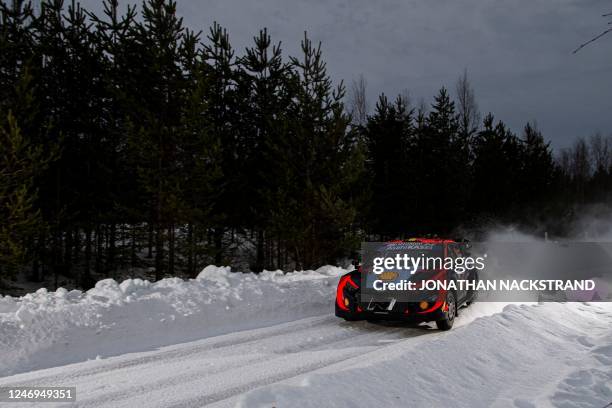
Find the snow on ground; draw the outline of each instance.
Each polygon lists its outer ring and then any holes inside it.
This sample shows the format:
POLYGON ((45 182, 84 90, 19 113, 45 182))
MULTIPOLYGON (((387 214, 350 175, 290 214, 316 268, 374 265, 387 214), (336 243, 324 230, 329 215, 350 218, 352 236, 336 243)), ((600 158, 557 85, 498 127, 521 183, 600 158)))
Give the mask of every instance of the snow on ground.
POLYGON ((238 399, 238 407, 291 407, 299 400, 301 407, 352 407, 365 406, 404 407, 410 406, 471 407, 584 407, 603 408, 612 403, 612 303, 581 303, 553 304, 549 303, 540 305, 509 305, 500 314, 477 320, 466 326, 452 330, 425 343, 399 342, 379 353, 352 360, 272 386, 252 391, 238 399))
POLYGON ((230 273, 229 268, 206 267, 195 280, 167 279, 155 283, 134 279, 119 283, 106 279, 87 292, 59 290, 55 292, 40 291, 20 298, 0 297, 0 386, 76 386, 78 407, 232 407, 350 407, 373 406, 398 407, 586 407, 602 408, 612 402, 612 303, 523 304, 477 303, 462 309, 453 329, 445 333, 434 329, 434 325, 412 325, 392 323, 346 322, 333 316, 333 303, 336 281, 345 270, 331 266, 299 273, 265 272, 259 275, 230 273))
POLYGON ((165 279, 155 283, 139 279, 128 279, 119 284, 111 279, 99 281, 94 288, 84 293, 77 290, 68 291, 61 288, 54 292, 41 289, 34 293, 18 298, 0 296, 0 376, 132 352, 148 350, 161 346, 194 340, 235 331, 264 326, 331 312, 337 277, 347 271, 340 268, 328 266, 312 271, 285 274, 280 271, 253 274, 231 273, 229 267, 208 266, 194 280, 184 280, 177 278, 165 279))

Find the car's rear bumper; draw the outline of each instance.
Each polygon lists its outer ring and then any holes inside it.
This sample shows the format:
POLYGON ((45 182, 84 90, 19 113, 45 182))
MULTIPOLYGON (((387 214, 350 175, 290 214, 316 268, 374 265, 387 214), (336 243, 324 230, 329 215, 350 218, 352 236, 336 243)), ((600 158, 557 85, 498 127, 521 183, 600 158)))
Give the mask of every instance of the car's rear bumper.
POLYGON ((376 320, 397 321, 424 322, 440 320, 444 318, 444 313, 442 309, 442 305, 440 305, 433 310, 424 312, 420 308, 418 303, 398 303, 394 305, 393 310, 368 309, 365 305, 347 311, 342 309, 335 303, 335 316, 350 320, 376 320))

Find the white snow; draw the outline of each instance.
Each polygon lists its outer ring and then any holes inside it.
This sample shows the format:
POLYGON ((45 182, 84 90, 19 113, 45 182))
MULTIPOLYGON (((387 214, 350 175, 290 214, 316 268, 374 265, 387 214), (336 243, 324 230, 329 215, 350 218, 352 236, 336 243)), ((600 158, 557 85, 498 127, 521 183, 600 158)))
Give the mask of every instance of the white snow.
POLYGON ((272 386, 253 391, 240 398, 238 407, 288 407, 300 400, 300 407, 370 407, 374 406, 395 407, 422 407, 426 406, 455 407, 584 407, 603 408, 612 402, 612 303, 576 304, 548 304, 538 305, 509 305, 500 313, 488 318, 479 319, 467 326, 456 329, 425 343, 400 342, 379 353, 371 354, 272 386))
POLYGON ((90 292, 41 290, 20 298, 0 297, 0 386, 76 386, 78 407, 197 407, 207 405, 218 407, 439 407, 603 407, 612 402, 612 303, 523 304, 477 303, 462 309, 451 332, 435 331, 434 325, 413 325, 386 323, 346 322, 333 316, 333 299, 338 276, 347 271, 332 266, 298 273, 266 272, 259 275, 233 273, 227 268, 209 266, 194 280, 166 279, 155 283, 134 279, 118 283, 112 280, 100 281, 90 292))
POLYGON ((0 376, 131 352, 149 350, 161 346, 194 340, 235 331, 264 326, 331 312, 333 308, 333 295, 338 276, 347 270, 327 265, 316 270, 285 274, 280 271, 265 271, 258 275, 252 274, 232 273, 229 267, 208 266, 193 280, 170 278, 153 283, 139 279, 128 279, 119 284, 111 279, 99 281, 94 288, 84 293, 76 290, 70 291, 61 288, 53 293, 43 289, 20 298, 0 297, 0 376))

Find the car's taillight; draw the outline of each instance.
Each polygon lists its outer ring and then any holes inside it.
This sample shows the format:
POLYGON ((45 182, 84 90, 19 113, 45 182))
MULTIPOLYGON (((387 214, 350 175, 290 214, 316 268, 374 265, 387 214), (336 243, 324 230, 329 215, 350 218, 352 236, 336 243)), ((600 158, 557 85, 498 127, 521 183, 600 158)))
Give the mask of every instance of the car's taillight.
POLYGON ((419 304, 421 311, 416 313, 423 314, 432 312, 441 307, 444 309, 445 305, 446 291, 442 290, 438 292, 436 299, 434 303, 424 301, 419 304))
POLYGON ((344 293, 345 289, 351 288, 356 291, 358 289, 358 285, 351 279, 350 274, 341 278, 338 285, 337 290, 337 294, 336 301, 339 308, 343 310, 348 311, 349 310, 348 299, 346 298, 344 293))

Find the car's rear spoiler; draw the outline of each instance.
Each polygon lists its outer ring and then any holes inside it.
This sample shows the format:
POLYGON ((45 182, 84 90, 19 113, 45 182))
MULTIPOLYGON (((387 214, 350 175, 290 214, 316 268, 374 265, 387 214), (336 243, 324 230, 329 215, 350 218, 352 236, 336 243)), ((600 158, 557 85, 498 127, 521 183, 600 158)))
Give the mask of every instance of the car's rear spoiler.
POLYGON ((467 239, 463 238, 457 238, 459 239, 454 239, 454 241, 462 245, 464 248, 469 249, 472 247, 471 241, 467 239))

